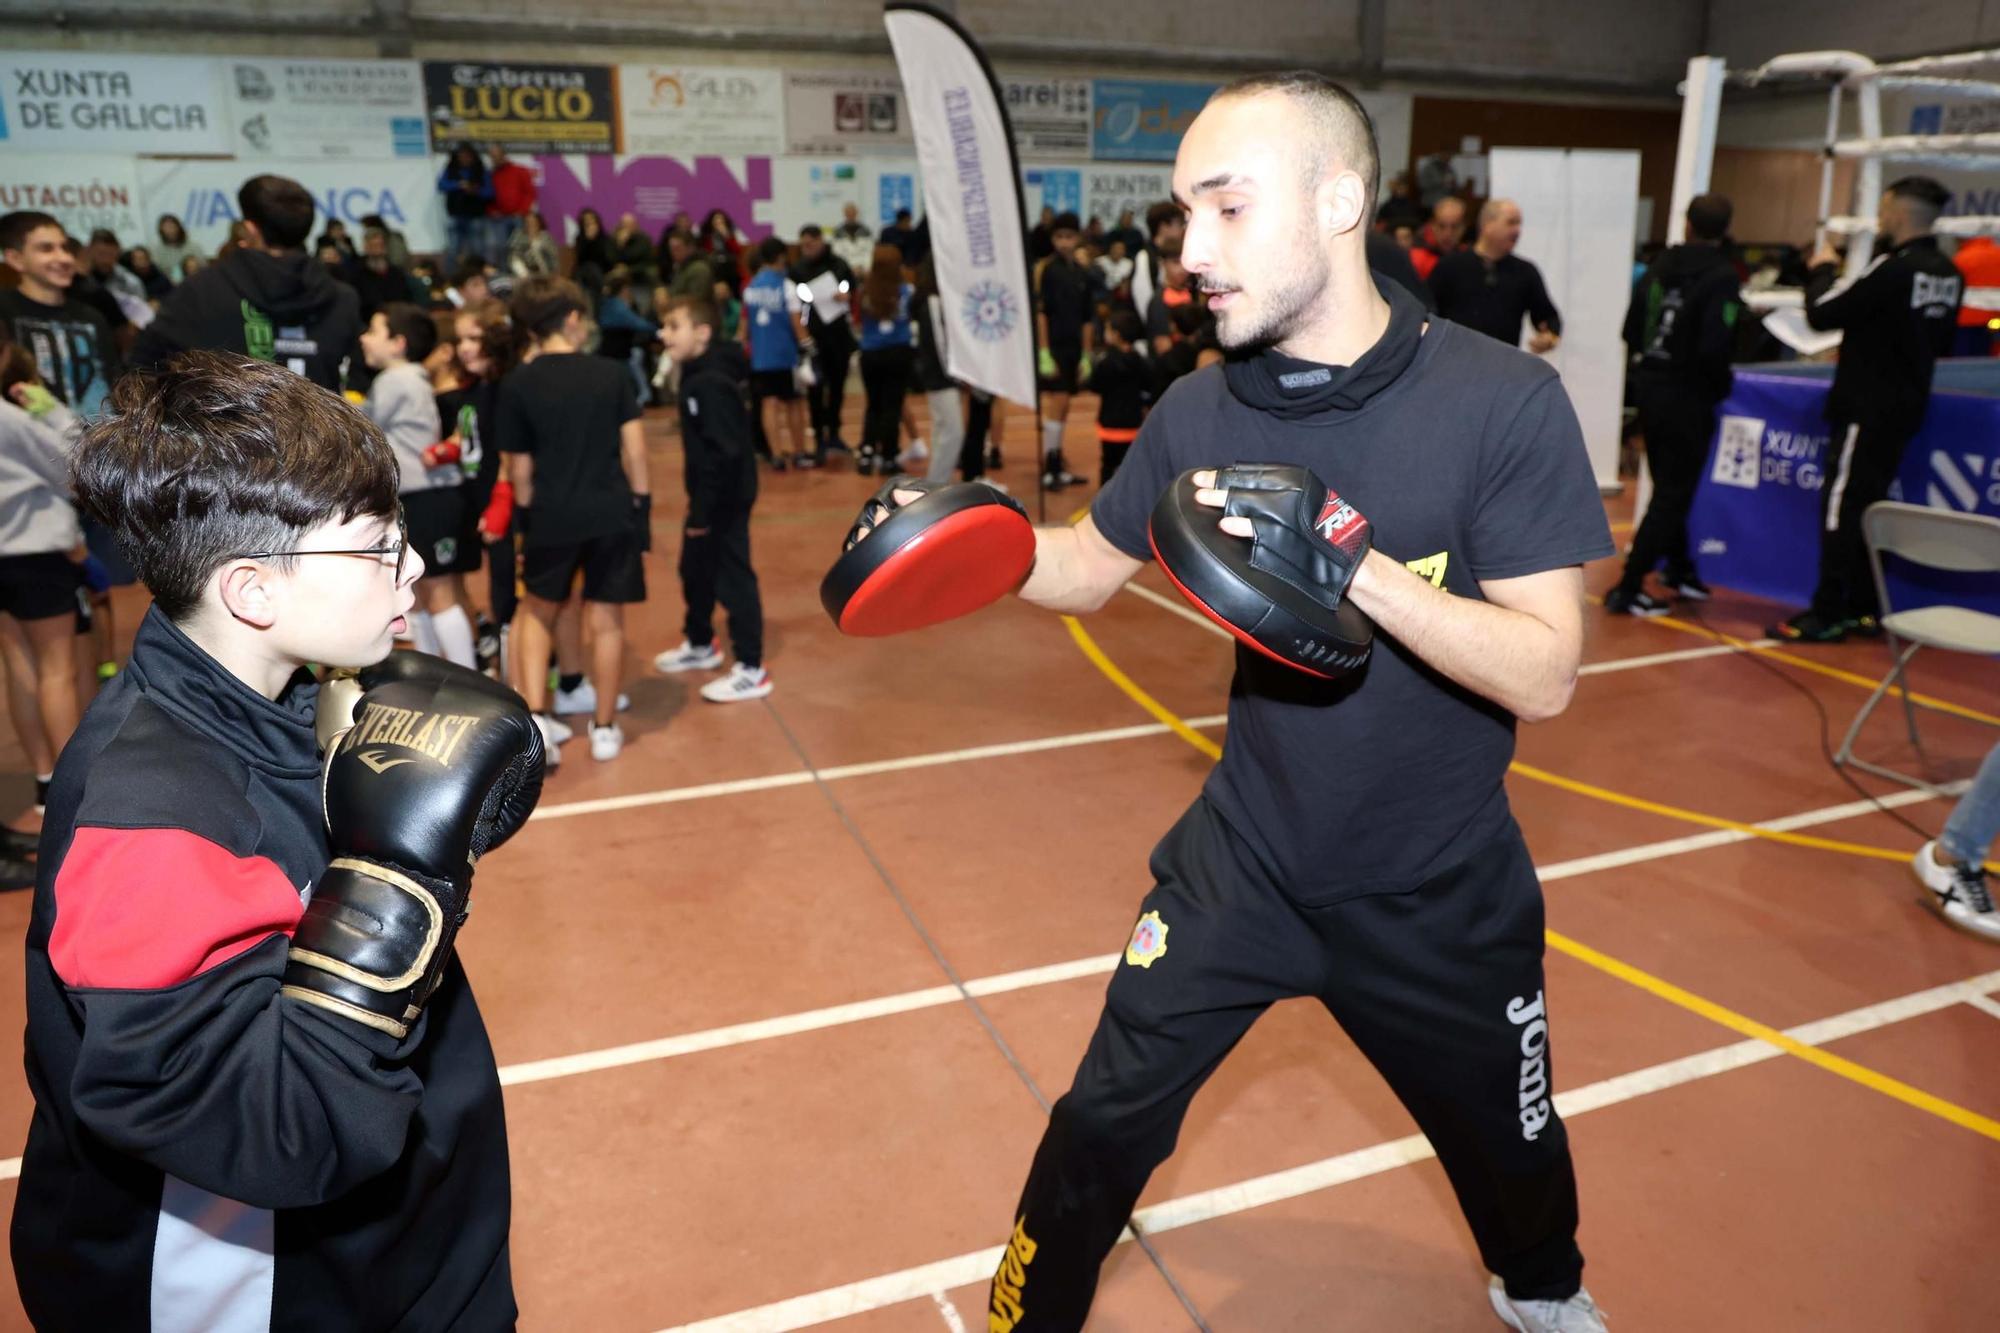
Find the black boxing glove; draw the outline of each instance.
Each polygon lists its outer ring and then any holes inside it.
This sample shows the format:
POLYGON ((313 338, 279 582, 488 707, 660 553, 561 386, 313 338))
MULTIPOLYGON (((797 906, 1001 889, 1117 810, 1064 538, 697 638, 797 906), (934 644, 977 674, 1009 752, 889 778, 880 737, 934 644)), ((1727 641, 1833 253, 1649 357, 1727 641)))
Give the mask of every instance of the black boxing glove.
MULTIPOLYGON (((465 668, 440 657, 410 649, 398 649, 376 664, 356 671, 336 670, 321 684, 315 729, 323 755, 331 752, 336 741, 356 722, 363 694, 375 687, 392 681, 453 682, 468 689, 485 691, 497 699, 525 708, 525 702, 517 692, 482 673, 465 668)), ((486 851, 502 845, 527 819, 539 801, 544 773, 539 769, 491 812, 486 851)))
POLYGON ((539 788, 544 760, 542 735, 518 696, 463 668, 417 671, 423 664, 398 662, 390 678, 363 693, 353 725, 341 733, 324 760, 323 805, 333 857, 295 929, 281 987, 286 995, 403 1039, 416 1022, 442 976, 468 909, 474 864, 525 817, 539 788))

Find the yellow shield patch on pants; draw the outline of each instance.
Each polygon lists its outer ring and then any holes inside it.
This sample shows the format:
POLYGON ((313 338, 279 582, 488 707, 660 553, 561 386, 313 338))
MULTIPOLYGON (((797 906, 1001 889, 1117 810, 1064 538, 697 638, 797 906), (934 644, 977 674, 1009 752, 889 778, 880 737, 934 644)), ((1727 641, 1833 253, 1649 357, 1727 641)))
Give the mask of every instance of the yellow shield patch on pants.
POLYGON ((1169 928, 1157 911, 1150 911, 1141 916, 1136 925, 1125 952, 1125 962, 1141 968, 1148 968, 1167 951, 1166 941, 1169 928))

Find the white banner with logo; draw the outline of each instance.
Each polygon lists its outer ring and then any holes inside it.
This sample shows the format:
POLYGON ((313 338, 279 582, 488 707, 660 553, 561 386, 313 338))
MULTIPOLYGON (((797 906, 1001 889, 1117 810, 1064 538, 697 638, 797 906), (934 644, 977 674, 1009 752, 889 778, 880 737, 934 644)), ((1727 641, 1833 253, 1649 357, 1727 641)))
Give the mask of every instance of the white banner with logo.
POLYGON ((1035 354, 1020 188, 1000 93, 976 48, 956 25, 925 9, 901 8, 891 2, 884 18, 907 93, 942 306, 947 371, 958 379, 1030 407, 1036 403, 1035 354))
POLYGON ((435 166, 430 158, 342 163, 319 161, 210 161, 143 159, 138 162, 139 181, 149 220, 164 212, 178 215, 192 239, 212 255, 227 238, 230 225, 240 218, 236 196, 242 184, 253 175, 269 173, 294 178, 310 191, 319 205, 312 236, 317 237, 330 217, 340 218, 359 247, 361 218, 378 214, 392 229, 402 232, 413 252, 440 252, 446 244, 445 214, 435 186, 435 166))
POLYGON ((794 154, 844 156, 869 153, 908 154, 912 140, 904 84, 891 74, 795 71, 784 74, 786 151, 794 154))
POLYGON ((1099 218, 1107 229, 1115 226, 1122 214, 1128 211, 1133 215, 1133 225, 1145 232, 1145 212, 1152 205, 1172 198, 1171 170, 1163 167, 1103 165, 1083 169, 1082 214, 1084 220, 1099 218))
POLYGON ((784 152, 784 75, 777 69, 722 66, 689 66, 662 64, 624 64, 617 69, 619 109, 623 120, 623 152, 628 155, 660 155, 673 157, 775 155, 784 152))
POLYGON ((1002 92, 1018 149, 1024 156, 1088 159, 1091 149, 1092 115, 1091 81, 1086 78, 1048 78, 1004 77, 1001 81, 1002 92))
POLYGON ((219 60, 229 95, 231 150, 239 156, 303 159, 373 159, 429 156, 421 65, 412 60, 290 60, 226 57, 219 60))
POLYGON ((0 153, 0 213, 24 210, 45 212, 57 218, 70 235, 86 241, 94 229, 105 228, 115 232, 124 247, 153 244, 152 217, 144 212, 132 157, 126 156, 10 152, 0 153))
POLYGON ((24 52, 0 54, 0 146, 7 149, 102 153, 213 154, 230 152, 217 60, 208 57, 140 56, 108 53, 24 52))

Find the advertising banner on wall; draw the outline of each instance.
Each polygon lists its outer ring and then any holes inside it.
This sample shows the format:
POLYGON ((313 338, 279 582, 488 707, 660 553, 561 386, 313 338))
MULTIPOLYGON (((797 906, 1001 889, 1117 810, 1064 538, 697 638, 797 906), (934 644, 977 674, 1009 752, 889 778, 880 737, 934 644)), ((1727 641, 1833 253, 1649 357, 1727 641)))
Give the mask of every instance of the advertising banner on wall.
POLYGON ((446 241, 445 219, 430 158, 342 163, 314 159, 241 161, 141 159, 136 165, 146 219, 168 212, 179 216, 191 238, 211 254, 227 239, 229 226, 240 218, 236 195, 246 178, 266 172, 291 177, 306 187, 319 206, 312 234, 317 235, 330 217, 344 221, 358 245, 361 218, 374 213, 405 236, 413 252, 442 251, 446 241))
POLYGON ((1105 161, 1173 161, 1185 130, 1219 84, 1141 80, 1098 80, 1092 82, 1092 157, 1105 161))
POLYGON ((707 67, 664 64, 631 64, 618 67, 618 102, 623 121, 622 151, 628 155, 697 156, 774 155, 784 151, 784 82, 780 70, 740 67, 707 67))
POLYGON ((282 60, 227 57, 219 61, 229 96, 231 149, 238 156, 324 159, 422 157, 429 153, 421 66, 410 60, 282 60))
POLYGON ((1092 132, 1092 85, 1088 79, 1001 77, 1001 89, 1018 150, 1028 157, 1085 158, 1090 157, 1092 132))
POLYGON ((679 213, 686 212, 697 226, 712 208, 726 211, 744 237, 753 242, 771 233, 768 210, 773 193, 770 157, 703 157, 691 159, 664 157, 545 156, 537 159, 541 178, 539 208, 561 244, 574 242, 577 215, 586 207, 595 208, 611 230, 622 213, 632 212, 647 236, 657 238, 679 213))
POLYGON ((867 153, 910 154, 913 142, 901 80, 893 74, 810 72, 787 72, 784 80, 787 151, 794 154, 845 156, 867 153))
POLYGON ((1108 227, 1113 226, 1124 211, 1131 211, 1135 225, 1144 231, 1146 210, 1151 205, 1172 198, 1171 172, 1168 168, 1106 166, 1085 169, 1082 174, 1084 183, 1081 216, 1087 222, 1090 217, 1097 217, 1108 227))
POLYGON ((217 154, 230 151, 217 61, 206 57, 24 52, 0 54, 0 146, 8 149, 132 154, 137 146, 156 154, 217 154))
POLYGON ((124 246, 150 243, 152 236, 151 217, 144 212, 132 157, 124 156, 10 152, 0 153, 0 214, 20 210, 42 211, 57 218, 69 234, 83 240, 100 227, 116 232, 124 246))
POLYGON ((1031 223, 1037 221, 1043 208, 1052 208, 1058 213, 1075 213, 1082 217, 1084 205, 1083 181, 1084 171, 1079 166, 1027 166, 1023 168, 1024 200, 1031 223))
POLYGON ((429 61, 423 67, 432 148, 445 153, 464 140, 481 147, 495 143, 516 154, 608 154, 621 152, 620 119, 613 70, 610 66, 429 61))

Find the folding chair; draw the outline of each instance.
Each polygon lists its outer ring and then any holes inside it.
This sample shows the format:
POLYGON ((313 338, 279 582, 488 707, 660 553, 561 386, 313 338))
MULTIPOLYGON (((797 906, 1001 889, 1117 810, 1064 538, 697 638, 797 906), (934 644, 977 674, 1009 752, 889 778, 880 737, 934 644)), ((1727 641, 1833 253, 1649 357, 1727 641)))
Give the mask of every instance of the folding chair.
POLYGON ((1880 620, 1893 663, 1849 727, 1834 760, 1878 776, 1942 795, 1935 783, 1854 757, 1853 747, 1869 715, 1892 687, 1900 686, 1909 735, 1920 761, 1928 768, 1918 731, 1915 706, 1911 699, 1906 667, 1921 648, 1929 647, 1984 656, 2000 655, 2000 616, 1956 605, 1938 604, 1906 609, 1895 609, 1883 571, 1884 552, 1919 565, 1954 573, 2000 573, 2000 519, 1887 501, 1871 504, 1863 515, 1863 530, 1882 613, 1880 620))

